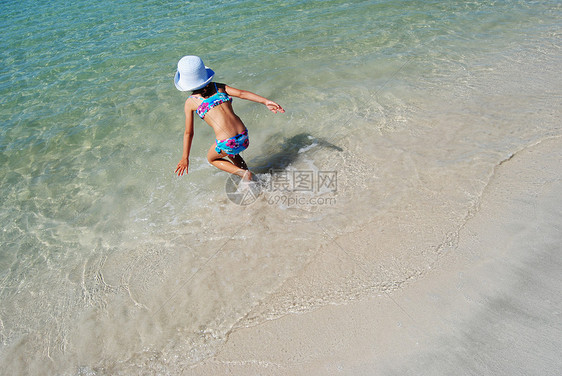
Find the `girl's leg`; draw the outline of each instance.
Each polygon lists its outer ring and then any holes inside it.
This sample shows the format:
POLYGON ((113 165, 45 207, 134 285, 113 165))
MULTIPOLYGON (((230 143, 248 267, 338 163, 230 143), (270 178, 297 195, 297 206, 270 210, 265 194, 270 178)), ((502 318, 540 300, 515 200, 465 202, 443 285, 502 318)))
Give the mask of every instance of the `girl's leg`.
POLYGON ((252 174, 249 170, 245 161, 238 153, 237 155, 229 156, 228 157, 232 162, 234 165, 245 171, 244 176, 242 176, 243 180, 248 181, 252 180, 252 174))
POLYGON ((207 156, 208 161, 214 166, 222 170, 239 176, 245 180, 251 180, 251 174, 247 167, 245 162, 241 156, 237 155, 230 158, 232 162, 223 158, 227 156, 224 152, 220 154, 216 152, 214 143, 209 150, 207 156))
POLYGON ((247 170, 248 170, 247 164, 246 163, 242 157, 238 154, 239 155, 229 156, 228 157, 232 162, 234 165, 242 169, 247 170))

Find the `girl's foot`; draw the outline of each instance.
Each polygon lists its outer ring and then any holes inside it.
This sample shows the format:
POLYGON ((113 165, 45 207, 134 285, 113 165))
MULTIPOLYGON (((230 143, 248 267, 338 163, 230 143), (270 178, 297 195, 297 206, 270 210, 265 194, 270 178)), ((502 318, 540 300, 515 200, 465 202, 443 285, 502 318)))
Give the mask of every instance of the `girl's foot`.
POLYGON ((240 170, 236 173, 242 178, 242 181, 249 182, 253 181, 252 180, 252 173, 248 170, 240 170))

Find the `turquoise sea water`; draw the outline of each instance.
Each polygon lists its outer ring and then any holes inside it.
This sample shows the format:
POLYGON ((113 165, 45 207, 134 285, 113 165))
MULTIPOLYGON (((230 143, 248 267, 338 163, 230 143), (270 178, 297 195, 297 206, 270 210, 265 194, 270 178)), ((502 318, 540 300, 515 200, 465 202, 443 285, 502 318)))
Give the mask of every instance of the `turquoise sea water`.
MULTIPOLYGON (((48 2, 8 1, 0 4, 0 198, 0 336, 2 369, 15 373, 134 374, 140 368, 173 374, 213 354, 233 328, 290 312, 294 302, 275 306, 267 301, 281 285, 295 276, 336 236, 361 229, 374 218, 386 224, 399 217, 414 236, 408 244, 391 243, 377 255, 410 251, 417 257, 401 258, 401 270, 421 271, 439 245, 454 241, 455 230, 478 204, 478 199, 494 166, 525 146, 560 134, 560 2, 553 1, 222 1, 208 2, 145 1, 71 2, 57 0, 48 2), (235 109, 251 131, 251 145, 244 157, 267 181, 269 169, 337 173, 337 192, 322 196, 329 205, 311 205, 310 196, 265 196, 245 208, 229 202, 224 191, 226 176, 208 165, 204 157, 214 138, 210 128, 197 120, 189 175, 180 179, 172 174, 180 157, 185 95, 174 88, 173 77, 178 59, 185 54, 200 55, 217 73, 215 80, 258 93, 281 103, 288 112, 275 116, 259 105, 234 101, 235 109), (411 218, 432 220, 431 232, 411 218), (417 193, 432 191, 425 207, 417 193), (291 208, 287 197, 301 199, 291 208)), ((377 275, 376 285, 361 278, 327 289, 313 289, 296 310, 306 310, 317 304, 345 301, 348 294, 369 294, 413 276, 397 276, 390 267, 377 275)))

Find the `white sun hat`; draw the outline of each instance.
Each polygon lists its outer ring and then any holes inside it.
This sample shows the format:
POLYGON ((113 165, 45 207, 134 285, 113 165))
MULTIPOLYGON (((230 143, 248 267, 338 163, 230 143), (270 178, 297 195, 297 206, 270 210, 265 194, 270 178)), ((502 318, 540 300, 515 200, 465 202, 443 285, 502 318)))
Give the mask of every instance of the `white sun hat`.
POLYGON ((213 70, 205 66, 201 58, 194 56, 184 56, 179 61, 177 71, 175 75, 174 82, 177 89, 181 91, 192 91, 206 86, 212 79, 215 73, 213 70))

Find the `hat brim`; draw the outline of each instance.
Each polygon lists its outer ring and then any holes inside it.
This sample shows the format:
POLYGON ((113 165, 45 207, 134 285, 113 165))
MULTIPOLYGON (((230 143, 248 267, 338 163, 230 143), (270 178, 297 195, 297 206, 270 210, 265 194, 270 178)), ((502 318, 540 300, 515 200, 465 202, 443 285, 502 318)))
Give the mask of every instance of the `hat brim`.
POLYGON ((202 82, 194 83, 185 83, 180 81, 180 72, 177 70, 174 79, 174 83, 176 87, 179 91, 191 91, 196 90, 202 88, 208 84, 213 78, 215 74, 213 70, 208 67, 205 67, 206 71, 208 77, 206 81, 202 82))

